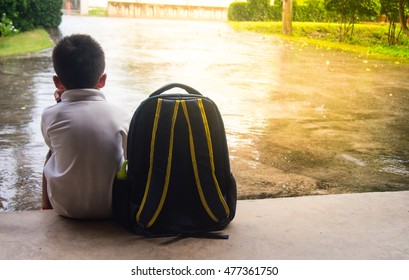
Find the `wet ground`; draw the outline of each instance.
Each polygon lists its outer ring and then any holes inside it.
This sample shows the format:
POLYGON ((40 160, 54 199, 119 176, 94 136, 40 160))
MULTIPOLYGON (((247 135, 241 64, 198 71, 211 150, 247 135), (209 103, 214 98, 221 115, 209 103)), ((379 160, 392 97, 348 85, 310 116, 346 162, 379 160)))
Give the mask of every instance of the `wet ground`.
MULTIPOLYGON (((392 60, 374 60, 352 54, 297 44, 257 34, 235 32, 224 22, 180 21, 83 17, 65 16, 59 29, 52 32, 54 38, 74 33, 89 33, 99 41, 106 51, 108 80, 104 91, 109 101, 118 104, 131 114, 143 99, 151 92, 168 82, 182 82, 194 87, 217 102, 224 119, 229 143, 232 168, 238 184, 240 198, 255 198, 353 192, 409 190, 409 109, 409 81, 407 77, 409 64, 392 60)), ((40 202, 41 171, 46 150, 39 127, 42 109, 53 104, 52 67, 50 57, 51 49, 35 54, 0 59, 0 211, 38 209, 40 202)))

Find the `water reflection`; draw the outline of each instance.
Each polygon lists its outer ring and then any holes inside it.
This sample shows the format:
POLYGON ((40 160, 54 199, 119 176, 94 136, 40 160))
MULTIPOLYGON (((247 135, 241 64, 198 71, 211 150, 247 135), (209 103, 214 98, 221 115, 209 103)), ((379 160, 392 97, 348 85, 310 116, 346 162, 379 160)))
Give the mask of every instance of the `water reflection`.
MULTIPOLYGON (((284 183, 274 186, 279 195, 292 195, 303 194, 307 188, 310 193, 332 193, 348 191, 387 191, 409 189, 409 153, 407 149, 409 142, 408 134, 409 130, 408 118, 409 92, 409 84, 404 77, 409 65, 397 65, 392 62, 371 60, 337 52, 326 52, 320 53, 310 48, 295 50, 289 45, 290 51, 288 55, 284 54, 283 61, 280 65, 280 84, 276 87, 271 87, 268 99, 278 106, 278 116, 269 117, 263 135, 258 138, 255 145, 260 152, 259 162, 269 171, 276 168, 287 173, 307 176, 308 178, 299 178, 299 185, 280 193, 286 185, 295 186, 292 182, 295 176, 282 176, 284 183)), ((271 185, 275 178, 274 174, 268 180, 248 183, 260 188, 267 182, 271 185)))
POLYGON ((40 53, 33 57, 27 56, 16 58, 8 58, 0 60, 0 107, 1 111, 0 128, 0 157, 1 163, 0 186, 0 207, 4 209, 21 210, 36 209, 40 201, 40 186, 41 166, 38 161, 39 157, 44 157, 44 147, 38 129, 40 109, 37 104, 40 99, 38 95, 47 83, 41 73, 47 72, 50 65, 49 55, 40 53))
MULTIPOLYGON (((226 23, 220 22, 102 18, 66 16, 58 30, 53 31, 53 37, 77 33, 89 33, 101 43, 106 52, 108 81, 104 91, 109 101, 118 104, 131 114, 139 104, 150 92, 168 82, 179 82, 191 85, 213 99, 218 105, 225 122, 233 168, 239 187, 239 197, 245 198, 334 193, 350 191, 365 191, 409 189, 408 121, 409 83, 405 76, 409 69, 409 65, 385 61, 368 59, 351 54, 305 46, 255 34, 234 32, 226 23)), ((0 59, 0 171, 0 210, 37 209, 40 203, 40 187, 42 166, 46 150, 39 127, 42 110, 53 103, 52 67, 50 58, 51 49, 34 55, 0 59)))

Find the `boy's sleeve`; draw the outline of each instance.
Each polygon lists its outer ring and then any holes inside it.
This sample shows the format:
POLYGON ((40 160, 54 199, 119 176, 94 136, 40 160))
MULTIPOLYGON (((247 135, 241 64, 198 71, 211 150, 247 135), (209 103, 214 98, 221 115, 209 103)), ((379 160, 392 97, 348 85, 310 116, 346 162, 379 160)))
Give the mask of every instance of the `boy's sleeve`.
POLYGON ((129 130, 129 126, 131 121, 131 118, 132 116, 126 113, 122 112, 121 111, 122 123, 121 135, 122 141, 122 147, 123 151, 124 159, 127 160, 127 143, 129 130))
POLYGON ((46 114, 44 111, 41 117, 41 130, 43 137, 44 140, 48 147, 51 148, 51 144, 50 140, 48 136, 47 129, 48 131, 48 126, 46 114))
POLYGON ((124 159, 127 160, 127 138, 128 134, 127 131, 123 131, 123 129, 120 133, 122 138, 122 147, 123 151, 124 159))

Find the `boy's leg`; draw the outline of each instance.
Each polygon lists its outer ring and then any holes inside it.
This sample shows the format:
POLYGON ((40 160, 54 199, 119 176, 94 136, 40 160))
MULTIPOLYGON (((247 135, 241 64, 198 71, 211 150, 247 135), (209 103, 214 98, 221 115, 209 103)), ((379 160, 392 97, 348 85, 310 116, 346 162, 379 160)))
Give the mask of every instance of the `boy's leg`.
MULTIPOLYGON (((53 208, 50 201, 48 196, 47 185, 47 181, 43 171, 42 180, 42 206, 41 208, 42 210, 53 209, 53 208)), ((50 150, 47 154, 45 162, 46 164, 49 159, 51 155, 51 151, 50 150)))

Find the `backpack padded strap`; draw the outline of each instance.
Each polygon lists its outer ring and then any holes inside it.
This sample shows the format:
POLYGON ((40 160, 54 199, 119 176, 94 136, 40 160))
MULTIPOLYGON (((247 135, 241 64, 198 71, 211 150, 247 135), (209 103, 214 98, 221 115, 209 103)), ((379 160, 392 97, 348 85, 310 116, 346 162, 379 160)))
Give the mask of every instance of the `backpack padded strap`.
POLYGON ((202 99, 199 99, 186 101, 187 107, 182 100, 182 105, 189 128, 192 162, 193 167, 195 171, 196 182, 200 198, 205 209, 209 216, 216 222, 218 222, 226 218, 230 215, 230 211, 221 191, 218 180, 215 173, 215 167, 212 140, 208 121, 202 99), (190 125, 190 123, 194 123, 195 125, 190 125))
POLYGON ((173 101, 158 99, 153 128, 150 149, 150 159, 148 176, 144 194, 140 207, 136 215, 137 222, 148 228, 153 224, 159 215, 165 201, 169 185, 170 176, 172 161, 173 142, 174 130, 180 101, 173 101), (163 176, 163 170, 166 170, 165 176, 163 176), (169 145, 164 145, 161 143, 169 143, 169 145), (149 200, 149 204, 145 202, 149 200))

